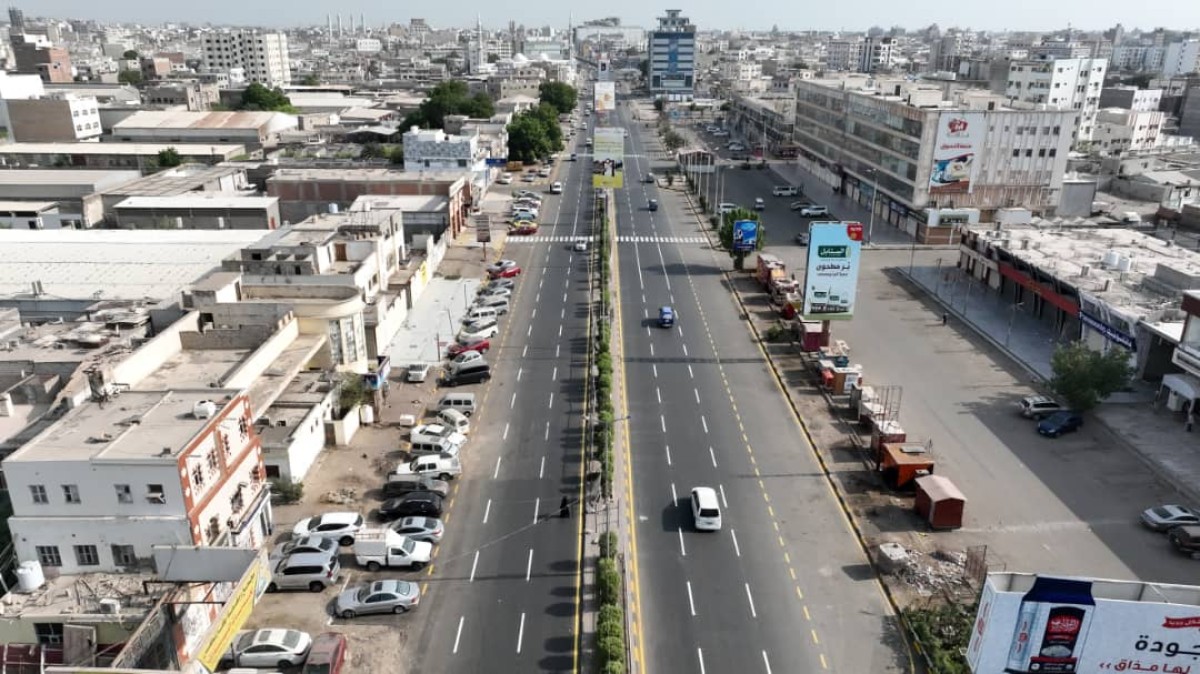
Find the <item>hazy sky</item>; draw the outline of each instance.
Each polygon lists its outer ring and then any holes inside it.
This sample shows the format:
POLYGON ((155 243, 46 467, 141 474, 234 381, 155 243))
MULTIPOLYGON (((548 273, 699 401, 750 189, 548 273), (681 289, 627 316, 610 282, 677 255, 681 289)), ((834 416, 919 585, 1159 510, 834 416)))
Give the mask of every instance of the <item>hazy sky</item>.
MULTIPOLYGON (((1200 28, 1200 0, 1184 0, 1153 5, 1161 11, 1147 12, 1145 5, 1125 0, 967 0, 958 2, 943 0, 860 0, 852 2, 768 2, 753 0, 749 5, 729 0, 705 0, 662 6, 682 9, 702 30, 715 27, 765 29, 777 25, 782 30, 864 30, 872 25, 918 28, 936 22, 943 28, 957 26, 994 30, 1053 30, 1070 24, 1081 29, 1103 29, 1120 22, 1128 28, 1163 26, 1180 30, 1200 28)), ((576 23, 604 16, 621 16, 625 24, 651 28, 661 10, 647 10, 647 3, 634 0, 607 0, 586 3, 549 0, 426 2, 385 3, 362 0, 325 1, 307 0, 248 2, 241 0, 209 0, 192 4, 144 0, 9 0, 8 4, 22 7, 29 16, 37 15, 153 23, 181 21, 284 26, 325 23, 326 13, 342 12, 344 24, 363 13, 370 27, 420 16, 436 27, 470 24, 478 12, 487 28, 503 28, 510 19, 531 26, 548 25, 565 26, 573 11, 576 23)))

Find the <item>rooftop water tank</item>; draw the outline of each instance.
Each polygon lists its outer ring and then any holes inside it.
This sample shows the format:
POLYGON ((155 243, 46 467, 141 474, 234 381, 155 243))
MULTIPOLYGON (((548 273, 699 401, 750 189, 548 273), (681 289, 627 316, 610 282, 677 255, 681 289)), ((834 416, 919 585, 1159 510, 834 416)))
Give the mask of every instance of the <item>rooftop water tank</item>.
POLYGON ((1105 254, 1103 258, 1103 266, 1106 268, 1112 268, 1116 266, 1119 260, 1120 256, 1116 251, 1110 249, 1105 254))
POLYGON ((216 411, 216 404, 210 400, 197 401, 193 407, 193 416, 197 419, 208 419, 213 417, 216 411))
POLYGON ((1129 272, 1132 267, 1132 258, 1127 256, 1119 256, 1116 268, 1119 272, 1129 272))
POLYGON ((37 591, 45 582, 45 577, 39 562, 34 560, 30 560, 21 563, 16 571, 18 583, 18 592, 25 593, 31 593, 37 591))

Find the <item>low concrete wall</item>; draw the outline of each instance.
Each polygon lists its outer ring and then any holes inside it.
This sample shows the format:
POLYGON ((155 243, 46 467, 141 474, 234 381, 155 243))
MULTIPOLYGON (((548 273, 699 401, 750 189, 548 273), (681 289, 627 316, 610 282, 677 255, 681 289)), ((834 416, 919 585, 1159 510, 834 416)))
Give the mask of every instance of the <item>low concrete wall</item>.
POLYGON ((299 335, 299 321, 293 319, 281 327, 278 332, 245 359, 221 384, 227 388, 240 389, 249 388, 258 378, 280 355, 284 350, 294 342, 299 335))
POLYGON ((342 419, 336 419, 327 423, 332 432, 332 438, 333 444, 340 447, 348 446, 360 427, 361 423, 360 418, 360 406, 356 406, 347 412, 346 416, 342 419))

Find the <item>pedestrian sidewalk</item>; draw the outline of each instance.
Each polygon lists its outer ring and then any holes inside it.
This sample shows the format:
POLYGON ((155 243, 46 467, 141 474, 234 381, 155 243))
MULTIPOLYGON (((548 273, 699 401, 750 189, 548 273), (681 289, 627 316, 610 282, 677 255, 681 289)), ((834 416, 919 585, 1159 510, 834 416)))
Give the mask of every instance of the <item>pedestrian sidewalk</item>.
MULTIPOLYGON (((938 303, 948 316, 952 328, 956 324, 965 325, 1022 366, 1031 375, 1031 383, 1041 387, 1052 377, 1051 358, 1057 345, 1064 342, 1047 323, 1029 314, 1025 306, 1015 305, 957 268, 954 257, 947 257, 934 266, 916 265, 906 274, 913 283, 938 303)), ((1111 431, 1115 441, 1122 442, 1155 474, 1187 497, 1194 504, 1200 504, 1200 434, 1185 431, 1183 416, 1154 405, 1155 385, 1136 381, 1129 391, 1117 392, 1097 408, 1091 415, 1111 431)))

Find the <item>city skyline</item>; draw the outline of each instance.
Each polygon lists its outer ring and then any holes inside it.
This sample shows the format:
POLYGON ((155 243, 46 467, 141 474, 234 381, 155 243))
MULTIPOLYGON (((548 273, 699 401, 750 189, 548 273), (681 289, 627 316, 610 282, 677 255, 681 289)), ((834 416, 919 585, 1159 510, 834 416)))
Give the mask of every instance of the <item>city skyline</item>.
MULTIPOLYGON (((1137 6, 1113 3, 1098 5, 1075 0, 1048 5, 1028 5, 1028 11, 1007 13, 998 25, 988 6, 967 7, 957 6, 919 11, 882 0, 869 0, 855 5, 823 7, 824 16, 800 9, 776 11, 764 14, 761 22, 747 23, 745 14, 727 3, 703 3, 680 8, 702 30, 722 29, 760 31, 777 27, 783 32, 816 31, 864 32, 873 26, 900 26, 912 31, 936 23, 942 28, 958 27, 992 31, 1055 31, 1070 26, 1081 31, 1099 31, 1120 23, 1128 30, 1136 28, 1150 30, 1163 23, 1175 31, 1200 30, 1200 4, 1182 4, 1174 7, 1174 18, 1149 22, 1137 6), (1095 25, 1080 23, 1080 17, 1101 17, 1095 25)), ((218 1, 204 8, 167 6, 147 3, 126 4, 110 12, 96 12, 97 6, 80 0, 57 0, 24 7, 28 15, 143 24, 182 23, 292 28, 325 24, 326 14, 358 17, 364 14, 367 26, 374 28, 419 17, 436 27, 467 27, 475 24, 473 17, 478 15, 487 29, 505 28, 510 20, 528 26, 566 26, 573 13, 575 25, 600 16, 620 16, 623 25, 651 27, 666 8, 647 13, 644 5, 626 0, 616 0, 599 9, 565 6, 540 0, 504 7, 480 3, 476 6, 438 7, 411 11, 407 17, 394 12, 382 16, 377 5, 355 3, 291 5, 293 20, 283 21, 273 6, 218 1)))

